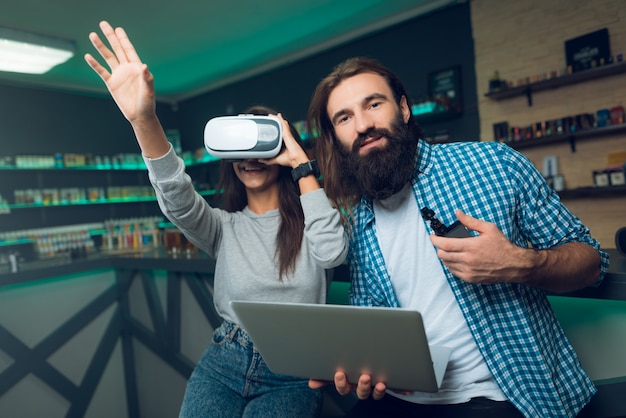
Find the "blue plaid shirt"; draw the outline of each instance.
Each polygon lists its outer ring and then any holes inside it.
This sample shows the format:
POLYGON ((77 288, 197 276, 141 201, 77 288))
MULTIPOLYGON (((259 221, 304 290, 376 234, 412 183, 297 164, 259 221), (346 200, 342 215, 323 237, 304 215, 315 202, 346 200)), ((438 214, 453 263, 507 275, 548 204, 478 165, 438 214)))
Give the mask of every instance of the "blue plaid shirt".
MULTIPOLYGON (((487 285, 470 284, 457 278, 442 264, 445 274, 473 336, 493 376, 508 399, 527 417, 556 417, 575 416, 597 390, 582 368, 574 351, 557 321, 544 291, 523 285, 502 283, 487 285)), ((529 243, 536 249, 545 249, 569 242, 584 242, 599 250, 599 243, 589 235, 589 231, 560 201, 557 194, 548 186, 541 175, 526 157, 503 144, 466 142, 433 146, 420 140, 418 146, 416 175, 412 182, 418 209, 426 206, 434 210, 438 219, 447 226, 456 220, 454 210, 459 209, 476 218, 494 223, 516 245, 524 247, 529 243)), ((398 302, 378 244, 372 201, 364 197, 354 212, 354 229, 351 238, 350 268, 352 281, 350 300, 353 305, 398 307, 398 302)), ((600 283, 608 267, 608 255, 601 251, 601 274, 596 284, 600 283)), ((430 226, 426 223, 427 230, 432 233, 430 226)))

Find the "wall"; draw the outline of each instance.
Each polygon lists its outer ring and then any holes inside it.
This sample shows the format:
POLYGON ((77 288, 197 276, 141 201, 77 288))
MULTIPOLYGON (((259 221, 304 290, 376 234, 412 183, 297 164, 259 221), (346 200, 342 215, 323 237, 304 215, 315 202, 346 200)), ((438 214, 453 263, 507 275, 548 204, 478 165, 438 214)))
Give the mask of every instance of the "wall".
MULTIPOLYGON (((465 3, 385 29, 308 58, 240 82, 182 102, 174 110, 167 105, 158 105, 157 112, 166 129, 180 128, 184 150, 195 150, 202 147, 204 125, 211 117, 239 112, 254 104, 262 103, 280 110, 291 121, 304 120, 311 94, 318 81, 335 65, 350 56, 365 55, 377 58, 397 72, 405 80, 408 91, 414 100, 427 95, 427 77, 429 72, 458 65, 462 68, 462 82, 465 107, 462 116, 445 122, 423 125, 427 135, 446 128, 454 139, 475 140, 478 136, 478 121, 469 4, 465 3)), ((3 145, 0 155, 72 153, 114 154, 139 152, 132 130, 110 97, 74 94, 6 85, 0 85, 0 133, 3 145)), ((0 215, 0 232, 76 223, 97 222, 112 218, 122 218, 159 214, 155 202, 142 204, 92 205, 86 210, 82 206, 16 210, 10 215, 0 215)), ((3 170, 0 193, 12 201, 14 189, 76 187, 95 186, 93 177, 100 177, 104 183, 110 174, 91 172, 76 176, 74 172, 54 173, 52 177, 25 172, 13 173, 11 182, 6 181, 9 173, 3 170)), ((112 181, 117 185, 147 184, 145 173, 117 173, 112 181), (131 176, 129 180, 118 178, 122 176, 131 176)), ((201 175, 194 180, 204 181, 201 175)))
POLYGON ((427 96, 427 77, 430 72, 458 65, 462 66, 462 81, 464 108, 463 117, 443 122, 424 124, 423 128, 428 135, 442 129, 448 130, 452 138, 459 140, 476 140, 478 136, 478 110, 476 104, 476 82, 474 72, 474 55, 468 2, 429 15, 416 18, 280 68, 179 103, 179 114, 183 148, 194 149, 201 146, 202 132, 205 124, 211 117, 240 112, 251 105, 262 103, 281 111, 290 121, 305 120, 310 98, 317 83, 331 71, 332 67, 349 57, 360 55, 370 56, 377 59, 397 73, 404 82, 411 99, 418 100, 427 96))
MULTIPOLYGON (((253 78, 182 102, 177 113, 166 106, 159 106, 159 115, 167 128, 180 126, 184 148, 192 150, 202 146, 202 130, 207 120, 214 116, 240 111, 251 104, 264 103, 283 111, 290 120, 304 119, 312 89, 333 65, 350 56, 361 54, 378 58, 397 72, 405 81, 413 99, 425 96, 427 72, 458 64, 462 65, 463 79, 464 113, 462 118, 423 126, 428 133, 447 128, 452 138, 462 140, 492 140, 492 124, 505 120, 517 125, 589 111, 621 102, 626 90, 623 75, 534 94, 534 106, 528 108, 524 96, 499 102, 486 98, 489 77, 498 69, 503 78, 513 80, 564 67, 564 41, 603 27, 609 28, 612 50, 617 53, 626 51, 625 12, 620 0, 603 0, 562 2, 558 0, 511 2, 492 0, 475 0, 424 17, 420 17, 253 78)), ((96 97, 0 85, 0 123, 4 156, 22 153, 86 152, 101 153, 138 152, 130 127, 109 97, 96 97)), ((607 152, 626 149, 626 134, 580 142, 575 154, 564 144, 523 150, 540 168, 544 155, 556 155, 567 187, 592 186, 592 170, 604 167, 607 152)), ((587 224, 603 246, 612 247, 615 230, 626 224, 624 213, 626 197, 570 199, 564 203, 587 224)), ((15 229, 21 229, 32 213, 23 212, 25 219, 15 229)), ((64 220, 54 218, 57 225, 64 220)), ((67 215, 69 224, 74 217, 67 215)))
MULTIPOLYGON (((521 1, 473 0, 471 4, 471 16, 473 29, 481 140, 493 141, 493 124, 504 121, 513 126, 525 126, 537 121, 554 119, 582 113, 594 113, 597 109, 626 104, 626 73, 557 89, 533 93, 533 106, 528 106, 525 96, 498 101, 485 97, 490 78, 496 69, 504 80, 515 80, 565 68, 565 41, 602 28, 608 28, 612 55, 626 52, 626 8, 621 0, 571 0, 566 2, 559 0, 531 0, 521 1)), ((564 175, 566 188, 593 186, 592 171, 606 167, 607 153, 617 151, 626 151, 626 132, 615 135, 578 141, 573 153, 567 143, 521 149, 541 170, 544 156, 555 155, 558 159, 559 171, 564 175)), ((626 197, 622 192, 620 196, 604 198, 564 199, 565 205, 587 225, 605 248, 615 248, 614 239, 615 231, 626 224, 626 197)))
MULTIPOLYGON (((0 121, 2 144, 0 155, 33 154, 53 154, 57 152, 86 153, 109 155, 120 153, 138 153, 139 149, 130 126, 113 101, 110 96, 86 95, 0 84, 0 121)), ((176 127, 176 114, 167 105, 159 104, 158 109, 159 115, 166 127, 176 127)))
MULTIPOLYGON (((31 155, 53 155, 57 153, 75 153, 113 156, 122 153, 136 154, 140 152, 130 125, 122 115, 110 96, 85 95, 7 85, 0 85, 0 156, 31 155)), ((126 218, 161 214, 155 202, 133 204, 90 205, 87 210, 82 206, 62 206, 42 208, 15 209, 9 214, 0 213, 0 232, 73 224, 99 222, 113 218, 126 218)), ((14 190, 73 187, 86 187, 112 185, 148 185, 146 172, 118 171, 114 172, 96 171, 51 171, 21 170, 17 171, 1 170, 0 175, 0 195, 13 203, 14 190)), ((177 126, 176 114, 168 105, 160 104, 156 107, 166 129, 177 126)))
MULTIPOLYGON (((532 94, 533 105, 529 107, 525 96, 497 101, 483 96, 489 89, 489 80, 496 69, 502 78, 513 81, 549 71, 559 71, 566 66, 564 41, 606 27, 609 31, 612 54, 626 53, 626 10, 623 2, 612 0, 572 0, 565 2, 558 0, 528 0, 523 2, 492 0, 472 0, 471 13, 474 40, 481 141, 493 141, 493 124, 507 120, 511 126, 525 126, 537 121, 553 119, 587 112, 624 103, 626 95, 626 75, 622 74, 532 94)), ((597 384, 623 381, 626 364, 623 354, 626 335, 622 322, 626 313, 624 303, 619 301, 585 300, 552 297, 551 302, 584 367, 597 384)), ((564 175, 567 189, 593 185, 592 170, 606 167, 606 156, 608 152, 626 150, 626 133, 577 141, 576 152, 571 152, 568 142, 520 150, 541 170, 543 164, 543 157, 553 155, 557 156, 560 173, 564 175)), ((622 196, 563 199, 568 208, 582 220, 605 248, 615 248, 614 235, 619 227, 626 225, 626 197, 622 196)), ((615 401, 601 401, 604 408, 617 408, 615 401)))

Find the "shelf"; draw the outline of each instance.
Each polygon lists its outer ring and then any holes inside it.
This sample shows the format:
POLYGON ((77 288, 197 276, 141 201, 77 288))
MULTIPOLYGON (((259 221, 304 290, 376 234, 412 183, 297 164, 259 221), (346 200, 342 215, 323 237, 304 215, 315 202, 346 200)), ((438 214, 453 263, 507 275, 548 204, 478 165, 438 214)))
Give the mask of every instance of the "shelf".
POLYGON ((626 62, 618 62, 602 66, 569 74, 554 78, 531 83, 521 86, 511 87, 498 91, 488 92, 484 96, 494 100, 501 100, 524 95, 528 96, 529 106, 532 106, 532 93, 551 89, 555 89, 562 86, 574 84, 618 74, 626 72, 626 62))
MULTIPOLYGON (((137 165, 107 166, 97 166, 93 165, 69 167, 32 167, 0 166, 0 170, 15 171, 95 171, 144 171, 148 168, 143 164, 135 164, 137 165)), ((200 165, 220 160, 211 156, 207 156, 200 160, 185 160, 185 166, 188 167, 200 165)))
POLYGON ((31 239, 23 238, 21 239, 17 239, 8 241, 0 240, 0 248, 3 247, 16 246, 30 244, 34 241, 31 239))
POLYGON ((6 166, 0 166, 0 170, 15 171, 56 171, 54 172, 63 171, 133 171, 144 170, 148 169, 144 166, 133 165, 133 166, 110 167, 102 166, 87 166, 65 167, 28 167, 6 166))
MULTIPOLYGON (((133 158, 112 160, 110 163, 94 159, 85 160, 83 165, 76 164, 84 162, 77 160, 55 166, 48 155, 33 155, 9 157, 0 157, 0 175, 13 180, 4 182, 0 188, 0 233, 16 230, 22 230, 52 227, 75 223, 90 223, 108 219, 130 218, 137 215, 152 216, 160 214, 156 198, 148 181, 147 167, 137 154, 133 158)), ((211 196, 216 194, 211 180, 218 177, 216 172, 218 159, 207 154, 185 152, 181 156, 187 169, 197 174, 197 179, 204 179, 196 185, 204 199, 209 201, 211 196)))
POLYGON ((558 192, 559 196, 563 199, 592 198, 590 197, 621 197, 626 196, 626 186, 609 186, 605 187, 585 187, 573 189, 565 190, 558 192))
MULTIPOLYGON (((105 199, 94 201, 85 200, 73 202, 62 202, 54 204, 11 204, 7 205, 3 204, 0 208, 8 208, 9 210, 16 209, 48 208, 73 206, 94 205, 114 204, 147 202, 156 201, 156 196, 139 196, 137 197, 127 198, 105 199)), ((210 196, 215 194, 216 190, 206 190, 198 192, 201 196, 210 196)))
POLYGON ((515 141, 505 143, 512 148, 518 149, 541 146, 564 142, 569 142, 573 152, 575 152, 575 143, 577 139, 585 139, 621 133, 626 131, 626 122, 625 124, 615 125, 600 128, 596 128, 567 133, 559 135, 553 135, 540 138, 536 138, 525 140, 515 141))

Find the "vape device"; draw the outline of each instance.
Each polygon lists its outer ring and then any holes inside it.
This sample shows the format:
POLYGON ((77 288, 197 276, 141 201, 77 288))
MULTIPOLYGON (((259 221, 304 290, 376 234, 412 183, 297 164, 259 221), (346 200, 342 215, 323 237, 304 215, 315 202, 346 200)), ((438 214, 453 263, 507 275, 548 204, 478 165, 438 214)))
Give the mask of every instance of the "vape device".
POLYGON ((445 226, 442 222, 435 218, 435 212, 427 207, 423 207, 421 210, 422 215, 425 220, 430 222, 430 225, 436 235, 441 236, 452 238, 462 238, 471 237, 471 235, 467 229, 457 220, 449 226, 445 226))

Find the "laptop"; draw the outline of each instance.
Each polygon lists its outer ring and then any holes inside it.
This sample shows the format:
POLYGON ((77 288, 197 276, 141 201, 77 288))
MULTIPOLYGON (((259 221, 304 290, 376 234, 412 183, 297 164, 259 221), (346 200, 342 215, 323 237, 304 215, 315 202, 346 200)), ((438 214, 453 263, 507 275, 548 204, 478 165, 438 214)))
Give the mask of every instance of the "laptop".
POLYGON ((396 308, 348 306, 344 305, 240 301, 231 301, 230 303, 242 326, 248 333, 271 370, 276 373, 314 379, 333 381, 336 370, 344 370, 350 382, 356 383, 362 373, 370 373, 374 382, 384 381, 389 389, 429 392, 438 392, 450 355, 450 348, 437 346, 429 347, 420 312, 396 308))

